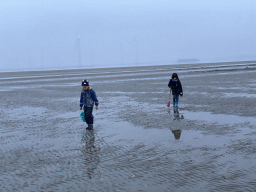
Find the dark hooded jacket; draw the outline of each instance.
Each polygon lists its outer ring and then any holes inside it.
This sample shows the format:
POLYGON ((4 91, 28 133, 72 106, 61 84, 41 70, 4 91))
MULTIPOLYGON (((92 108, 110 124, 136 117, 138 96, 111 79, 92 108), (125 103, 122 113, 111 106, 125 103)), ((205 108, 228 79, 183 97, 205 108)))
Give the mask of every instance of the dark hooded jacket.
POLYGON ((179 79, 170 79, 168 86, 170 89, 171 87, 172 93, 172 95, 176 94, 180 95, 179 94, 183 93, 182 87, 181 83, 179 79))
POLYGON ((92 107, 94 106, 94 102, 97 107, 98 105, 98 100, 96 94, 92 88, 90 86, 89 88, 87 91, 83 91, 82 89, 80 100, 80 106, 81 108, 84 104, 85 107, 92 107))

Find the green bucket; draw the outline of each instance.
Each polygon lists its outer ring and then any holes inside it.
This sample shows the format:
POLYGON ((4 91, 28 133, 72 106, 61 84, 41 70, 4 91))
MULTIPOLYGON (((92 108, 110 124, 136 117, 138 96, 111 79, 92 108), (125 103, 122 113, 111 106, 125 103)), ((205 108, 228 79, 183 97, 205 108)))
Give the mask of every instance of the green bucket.
POLYGON ((86 122, 84 117, 85 113, 83 111, 80 115, 81 119, 82 117, 83 122, 86 122))

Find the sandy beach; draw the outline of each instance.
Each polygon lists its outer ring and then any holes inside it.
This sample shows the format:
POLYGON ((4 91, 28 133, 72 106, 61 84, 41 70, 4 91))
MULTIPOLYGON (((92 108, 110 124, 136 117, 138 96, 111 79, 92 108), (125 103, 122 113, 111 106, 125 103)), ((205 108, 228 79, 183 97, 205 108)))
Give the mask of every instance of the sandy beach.
POLYGON ((16 72, 0 73, 0 126, 1 130, 0 151, 1 166, 0 170, 0 191, 98 191, 142 191, 149 192, 164 191, 168 192, 209 191, 256 191, 256 65, 256 61, 250 62, 242 62, 172 65, 94 69, 41 71, 16 72), (81 83, 82 79, 88 79, 91 87, 95 90, 99 101, 99 110, 94 110, 94 131, 85 130, 86 125, 80 118, 79 102, 81 90, 81 83), (177 72, 183 86, 184 96, 180 98, 178 112, 174 113, 172 105, 168 108, 167 103, 171 97, 167 84, 173 72, 177 72))

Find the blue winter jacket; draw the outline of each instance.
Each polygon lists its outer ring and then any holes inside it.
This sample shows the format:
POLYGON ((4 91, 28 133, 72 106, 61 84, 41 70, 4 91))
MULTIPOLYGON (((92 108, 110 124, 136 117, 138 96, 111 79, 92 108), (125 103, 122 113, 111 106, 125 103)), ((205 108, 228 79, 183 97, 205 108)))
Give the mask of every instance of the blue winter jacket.
POLYGON ((80 107, 83 107, 83 105, 86 107, 92 107, 94 106, 94 102, 97 107, 98 105, 98 100, 96 94, 92 88, 90 87, 89 86, 89 90, 85 91, 82 90, 80 100, 80 107))
POLYGON ((176 94, 181 95, 179 94, 183 94, 182 86, 180 80, 178 79, 170 79, 168 86, 168 87, 172 89, 172 95, 176 94))

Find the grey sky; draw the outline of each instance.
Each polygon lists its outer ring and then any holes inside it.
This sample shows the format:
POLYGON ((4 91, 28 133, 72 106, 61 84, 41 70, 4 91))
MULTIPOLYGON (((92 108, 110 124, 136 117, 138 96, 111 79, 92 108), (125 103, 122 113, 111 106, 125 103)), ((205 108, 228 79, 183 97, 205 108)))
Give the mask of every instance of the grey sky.
POLYGON ((172 63, 179 59, 196 58, 202 61, 227 60, 235 60, 255 58, 256 42, 256 0, 193 0, 150 0, 95 0, 91 1, 79 0, 1 0, 0 5, 0 69, 67 67, 78 66, 80 57, 83 66, 100 65, 135 65, 136 62, 143 63, 149 62, 172 63), (82 53, 79 57, 79 48, 82 53))

